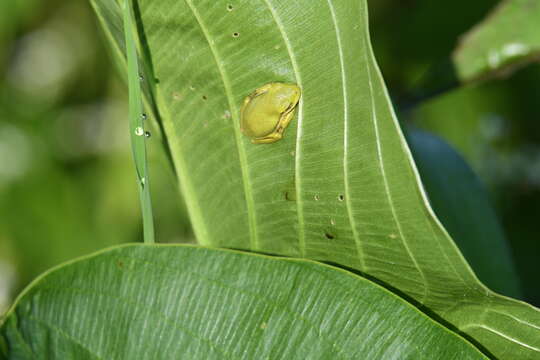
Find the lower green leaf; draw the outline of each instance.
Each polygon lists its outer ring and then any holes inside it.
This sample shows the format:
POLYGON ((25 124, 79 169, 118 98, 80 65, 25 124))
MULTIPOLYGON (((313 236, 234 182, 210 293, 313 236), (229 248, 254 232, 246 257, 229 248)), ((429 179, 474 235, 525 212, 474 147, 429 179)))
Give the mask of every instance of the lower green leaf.
POLYGON ((0 330, 7 352, 3 355, 11 359, 317 359, 481 359, 486 357, 464 339, 435 322, 400 298, 368 280, 341 270, 310 261, 276 258, 230 251, 188 246, 131 245, 111 249, 56 268, 35 281, 20 297, 8 314, 0 330))

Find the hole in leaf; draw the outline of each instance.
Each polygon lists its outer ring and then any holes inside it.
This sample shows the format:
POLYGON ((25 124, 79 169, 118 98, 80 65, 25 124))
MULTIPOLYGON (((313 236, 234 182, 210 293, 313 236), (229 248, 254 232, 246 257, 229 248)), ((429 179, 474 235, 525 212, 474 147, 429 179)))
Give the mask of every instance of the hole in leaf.
POLYGON ((294 191, 290 192, 291 191, 285 191, 284 196, 285 196, 285 200, 290 201, 296 201, 296 193, 294 191))
POLYGON ((325 237, 330 240, 335 239, 335 236, 334 235, 327 232, 325 232, 325 237))
POLYGON ((344 199, 344 195, 342 194, 341 194, 338 196, 338 200, 341 201, 345 200, 344 199))
POLYGON ((237 32, 235 32, 231 35, 236 38, 240 36, 241 35, 237 32))
POLYGON ((233 5, 229 4, 227 7, 228 12, 229 11, 232 11, 233 9, 233 5))

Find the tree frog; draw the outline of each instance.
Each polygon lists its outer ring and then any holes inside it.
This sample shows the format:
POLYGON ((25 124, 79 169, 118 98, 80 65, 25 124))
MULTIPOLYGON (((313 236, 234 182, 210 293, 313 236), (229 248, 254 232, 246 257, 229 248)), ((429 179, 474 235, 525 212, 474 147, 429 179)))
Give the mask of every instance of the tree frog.
POLYGON ((300 88, 296 84, 276 83, 265 84, 246 97, 241 108, 240 130, 247 136, 250 137, 252 143, 257 144, 273 143, 281 139, 284 131, 294 116, 294 111, 299 101, 301 94, 300 88))

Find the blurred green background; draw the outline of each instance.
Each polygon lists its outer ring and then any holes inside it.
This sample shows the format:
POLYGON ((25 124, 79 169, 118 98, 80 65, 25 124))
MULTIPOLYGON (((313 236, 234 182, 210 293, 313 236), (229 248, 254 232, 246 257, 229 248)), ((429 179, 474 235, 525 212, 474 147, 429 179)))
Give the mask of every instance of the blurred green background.
MULTIPOLYGON (((63 261, 115 244, 142 240, 139 203, 128 135, 126 89, 111 60, 90 5, 86 0, 2 0, 0 7, 0 313, 25 285, 43 271, 63 261)), ((538 108, 540 89, 540 64, 530 65, 510 77, 464 87, 457 86, 449 57, 461 35, 486 16, 498 1, 489 0, 440 2, 431 0, 369 0, 373 43, 379 63, 401 120, 413 123, 444 138, 467 160, 486 186, 508 237, 527 302, 540 305, 540 287, 535 277, 539 268, 540 243, 537 239, 537 220, 540 214, 540 138, 538 108)), ((154 135, 149 142, 151 181, 157 240, 161 242, 194 242, 189 222, 176 185, 175 176, 168 165, 158 138, 154 135)))

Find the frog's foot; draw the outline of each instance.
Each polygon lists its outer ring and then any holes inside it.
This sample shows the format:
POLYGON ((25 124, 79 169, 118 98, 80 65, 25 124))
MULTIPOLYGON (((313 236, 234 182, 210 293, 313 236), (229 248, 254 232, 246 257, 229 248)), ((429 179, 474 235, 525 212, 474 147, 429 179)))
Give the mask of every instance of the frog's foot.
POLYGON ((277 132, 270 135, 264 136, 266 137, 251 139, 252 143, 257 144, 267 144, 276 142, 282 139, 282 132, 277 132))

